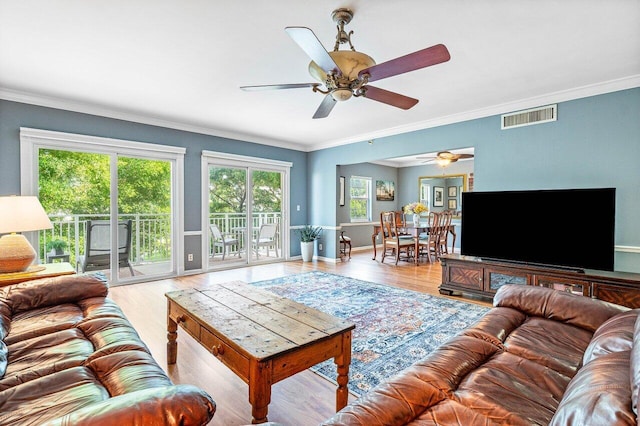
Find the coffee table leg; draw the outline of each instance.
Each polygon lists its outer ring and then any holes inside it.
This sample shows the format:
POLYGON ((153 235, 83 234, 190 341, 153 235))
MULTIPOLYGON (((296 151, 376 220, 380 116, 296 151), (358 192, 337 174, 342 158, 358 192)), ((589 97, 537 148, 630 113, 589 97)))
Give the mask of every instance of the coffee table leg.
POLYGON ((177 332, 178 324, 174 321, 167 315, 167 337, 168 341, 167 344, 167 364, 175 364, 177 359, 177 332))
POLYGON ((346 406, 348 401, 348 392, 349 368, 351 360, 351 330, 342 335, 342 353, 334 359, 337 366, 337 379, 338 387, 336 393, 336 411, 340 410, 346 406))
POLYGON ((271 361, 264 362, 252 361, 250 366, 249 389, 249 401, 252 407, 252 424, 255 424, 267 422, 268 406, 270 402, 271 393, 272 365, 271 361))

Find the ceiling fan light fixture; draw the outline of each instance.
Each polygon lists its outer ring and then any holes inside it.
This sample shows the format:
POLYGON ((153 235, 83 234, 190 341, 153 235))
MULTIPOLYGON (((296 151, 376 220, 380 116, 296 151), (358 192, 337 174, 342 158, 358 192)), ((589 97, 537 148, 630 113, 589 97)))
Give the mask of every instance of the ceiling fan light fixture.
POLYGON ((443 167, 443 168, 447 166, 453 162, 451 159, 445 158, 436 158, 435 162, 439 165, 437 166, 443 167))
POLYGON ((352 91, 349 89, 336 89, 331 92, 331 97, 332 95, 333 99, 339 102, 345 101, 351 98, 352 96, 352 91))
MULTIPOLYGON (((369 56, 361 52, 346 50, 340 51, 332 51, 328 53, 339 68, 343 76, 350 80, 358 79, 359 72, 376 64, 374 60, 369 56)), ((309 72, 312 77, 324 84, 327 80, 327 73, 312 60, 309 65, 309 72)))

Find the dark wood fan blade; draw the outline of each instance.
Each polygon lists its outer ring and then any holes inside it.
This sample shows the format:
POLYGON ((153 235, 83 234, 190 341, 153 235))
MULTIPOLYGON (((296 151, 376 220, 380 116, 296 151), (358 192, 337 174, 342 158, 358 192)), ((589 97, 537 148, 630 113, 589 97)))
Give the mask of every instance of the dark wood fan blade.
POLYGON ((327 94, 313 116, 313 119, 324 118, 328 116, 334 107, 337 102, 331 95, 332 94, 327 94))
POLYGON ((364 97, 394 106, 406 110, 412 107, 418 103, 417 99, 412 98, 393 92, 368 85, 364 86, 364 90, 365 88, 364 97))
POLYGON ((450 55, 446 47, 442 43, 395 59, 372 66, 359 72, 359 78, 365 74, 369 74, 368 82, 374 81, 401 74, 444 62, 450 60, 450 55))
POLYGON ((475 156, 472 154, 458 154, 455 156, 459 159, 469 158, 473 158, 475 156))
POLYGON ((317 83, 301 83, 297 84, 281 84, 267 85, 247 86, 243 86, 239 88, 246 91, 276 90, 302 88, 318 86, 320 85, 317 83))
POLYGON ((305 52, 312 60, 326 72, 329 73, 333 72, 339 75, 342 74, 338 66, 315 35, 312 30, 306 27, 286 27, 285 30, 289 35, 305 52))

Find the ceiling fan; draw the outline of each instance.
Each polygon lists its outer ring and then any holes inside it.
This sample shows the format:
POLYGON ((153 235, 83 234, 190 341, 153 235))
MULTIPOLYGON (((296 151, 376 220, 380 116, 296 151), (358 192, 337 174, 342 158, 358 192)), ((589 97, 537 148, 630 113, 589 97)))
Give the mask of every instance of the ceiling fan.
POLYGON ((350 38, 354 31, 345 32, 344 26, 353 19, 353 12, 345 7, 333 11, 332 18, 337 25, 338 31, 333 51, 328 53, 311 29, 304 27, 286 27, 285 31, 305 52, 312 60, 309 66, 309 74, 322 83, 276 84, 272 85, 244 86, 240 88, 248 91, 278 89, 290 89, 311 87, 313 91, 325 94, 324 98, 314 115, 314 119, 327 117, 338 101, 345 101, 352 97, 363 97, 407 110, 417 104, 418 100, 413 98, 372 86, 368 83, 445 62, 450 59, 450 54, 444 44, 439 44, 378 64, 368 55, 356 51, 350 38), (339 50, 340 45, 349 43, 350 50, 339 50))
POLYGON ((433 157, 416 157, 417 159, 424 160, 423 163, 426 163, 434 161, 440 166, 444 167, 454 162, 456 162, 460 159, 464 159, 473 158, 475 155, 466 153, 455 154, 448 151, 442 151, 437 153, 437 155, 433 157))

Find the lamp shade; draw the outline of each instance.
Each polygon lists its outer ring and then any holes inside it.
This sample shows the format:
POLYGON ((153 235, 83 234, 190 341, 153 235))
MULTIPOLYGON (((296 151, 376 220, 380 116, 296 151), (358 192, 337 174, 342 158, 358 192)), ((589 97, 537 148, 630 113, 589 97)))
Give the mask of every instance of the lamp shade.
POLYGON ((33 196, 0 196, 0 234, 32 231, 53 228, 52 224, 37 197, 33 196))
POLYGON ((52 228, 52 224, 38 199, 34 196, 1 196, 0 201, 0 234, 10 234, 0 237, 0 273, 12 273, 28 271, 37 255, 35 251, 24 236, 15 233, 52 228))

